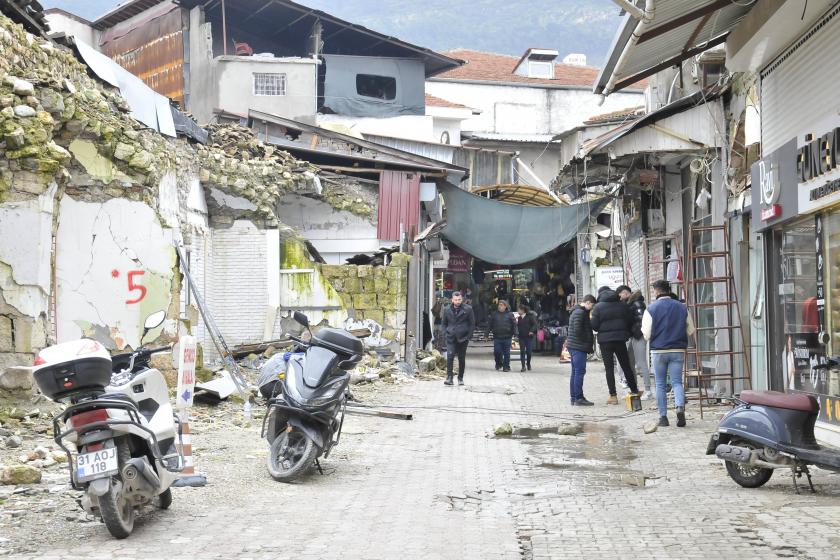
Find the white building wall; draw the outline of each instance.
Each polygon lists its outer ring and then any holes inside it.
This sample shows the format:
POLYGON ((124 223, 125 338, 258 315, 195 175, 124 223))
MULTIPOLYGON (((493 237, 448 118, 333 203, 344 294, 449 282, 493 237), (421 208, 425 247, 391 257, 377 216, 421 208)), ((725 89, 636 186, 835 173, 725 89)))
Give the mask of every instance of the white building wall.
POLYGON ((436 142, 440 139, 434 136, 434 118, 427 115, 408 115, 392 117, 375 118, 371 117, 355 117, 339 115, 330 115, 318 114, 316 120, 315 125, 326 128, 337 125, 342 125, 361 135, 376 135, 394 137, 425 142, 436 142))
POLYGON ((58 33, 62 32, 78 39, 93 47, 98 48, 98 33, 90 26, 84 23, 59 12, 45 13, 46 20, 50 28, 50 33, 58 33))
MULTIPOLYGON (((292 119, 315 114, 317 109, 317 63, 316 59, 294 58, 271 58, 224 56, 216 58, 214 62, 218 100, 217 107, 236 114, 247 115, 250 108, 292 119), (286 93, 281 96, 262 96, 254 95, 253 84, 254 73, 277 73, 286 75, 286 93)), ((192 90, 193 98, 200 93, 196 90, 192 90)))
POLYGON ((310 241, 329 264, 345 264, 345 259, 361 253, 373 253, 382 246, 377 238, 377 226, 366 219, 346 211, 336 210, 325 202, 297 195, 290 194, 283 197, 278 206, 278 216, 282 222, 297 229, 304 238, 310 241))
POLYGON ((602 106, 598 106, 599 98, 588 89, 568 89, 505 85, 466 83, 431 79, 426 82, 426 92, 437 97, 478 109, 482 113, 462 122, 462 130, 480 132, 535 134, 559 133, 570 129, 595 115, 645 104, 643 94, 622 92, 608 96, 602 106))

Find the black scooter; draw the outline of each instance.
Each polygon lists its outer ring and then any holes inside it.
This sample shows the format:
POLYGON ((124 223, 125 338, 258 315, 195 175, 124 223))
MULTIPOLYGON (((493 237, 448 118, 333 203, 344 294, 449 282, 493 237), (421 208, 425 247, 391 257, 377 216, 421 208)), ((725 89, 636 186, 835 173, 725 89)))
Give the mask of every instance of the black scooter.
MULTIPOLYGON (((714 455, 725 461, 727 472, 734 481, 742 487, 755 488, 763 486, 771 477, 775 468, 790 468, 795 489, 799 493, 797 481, 804 474, 807 478, 811 492, 815 491, 808 468, 810 464, 825 469, 840 472, 840 450, 834 450, 819 446, 814 435, 814 428, 819 412, 819 404, 815 396, 799 393, 785 393, 773 391, 743 391, 735 400, 736 408, 726 414, 720 422, 707 447, 707 455, 714 455)), ((829 359, 827 364, 815 366, 816 370, 840 366, 839 360, 829 359)))
MULTIPOLYGON (((345 330, 324 327, 314 335, 310 332, 309 343, 295 336, 290 336, 304 353, 291 354, 285 372, 269 389, 268 410, 263 423, 262 435, 271 444, 266 467, 276 481, 289 482, 301 477, 315 463, 320 471, 319 457, 328 457, 331 450, 339 442, 348 396, 349 372, 363 357, 363 342, 345 330)), ((297 322, 309 329, 308 317, 296 311, 293 316, 297 322)))

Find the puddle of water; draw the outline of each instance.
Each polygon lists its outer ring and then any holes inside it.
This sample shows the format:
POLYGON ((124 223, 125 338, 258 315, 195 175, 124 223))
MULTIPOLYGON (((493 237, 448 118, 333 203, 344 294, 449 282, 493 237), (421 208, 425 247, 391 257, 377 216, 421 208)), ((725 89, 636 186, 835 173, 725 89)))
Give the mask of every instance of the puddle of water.
POLYGON ((636 446, 640 444, 639 440, 624 436, 619 427, 603 422, 579 422, 545 426, 515 426, 508 437, 521 440, 528 446, 530 458, 527 463, 533 467, 550 471, 562 471, 574 479, 580 478, 583 484, 590 484, 594 487, 637 487, 642 488, 657 485, 660 478, 627 468, 627 463, 637 458, 636 446))

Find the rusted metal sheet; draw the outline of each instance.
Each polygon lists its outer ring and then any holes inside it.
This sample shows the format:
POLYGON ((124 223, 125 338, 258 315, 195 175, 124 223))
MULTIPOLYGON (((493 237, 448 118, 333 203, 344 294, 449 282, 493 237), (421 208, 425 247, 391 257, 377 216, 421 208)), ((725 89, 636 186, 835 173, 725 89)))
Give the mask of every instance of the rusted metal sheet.
POLYGON ((413 173, 383 170, 380 175, 380 184, 377 229, 377 237, 382 240, 399 240, 402 231, 412 238, 417 234, 420 211, 419 193, 420 189, 420 177, 418 173, 413 173))
POLYGON ((101 50, 124 68, 140 78, 150 87, 157 92, 183 104, 185 83, 184 76, 184 34, 181 10, 174 6, 163 5, 154 10, 150 10, 148 17, 127 24, 121 24, 110 29, 104 33, 100 42, 101 50))

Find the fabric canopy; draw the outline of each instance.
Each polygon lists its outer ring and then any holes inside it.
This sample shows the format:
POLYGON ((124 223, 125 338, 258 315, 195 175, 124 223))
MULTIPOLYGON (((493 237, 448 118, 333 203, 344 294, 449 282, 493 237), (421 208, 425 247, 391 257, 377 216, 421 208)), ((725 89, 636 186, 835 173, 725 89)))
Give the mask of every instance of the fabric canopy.
POLYGON ((585 229, 590 216, 598 214, 608 204, 608 199, 600 199, 594 202, 557 207, 536 207, 510 204, 474 195, 446 182, 441 189, 445 201, 447 224, 441 235, 478 259, 495 264, 518 264, 530 261, 548 252, 573 238, 580 231, 585 229))

